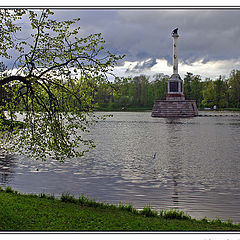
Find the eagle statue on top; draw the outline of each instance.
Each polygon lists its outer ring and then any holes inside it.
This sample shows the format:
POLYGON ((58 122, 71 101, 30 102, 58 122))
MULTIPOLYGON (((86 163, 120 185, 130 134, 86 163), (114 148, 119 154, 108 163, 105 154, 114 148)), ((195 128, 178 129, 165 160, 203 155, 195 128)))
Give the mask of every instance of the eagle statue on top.
POLYGON ((178 29, 177 27, 176 30, 175 28, 172 32, 172 35, 177 34, 179 33, 177 33, 178 29))

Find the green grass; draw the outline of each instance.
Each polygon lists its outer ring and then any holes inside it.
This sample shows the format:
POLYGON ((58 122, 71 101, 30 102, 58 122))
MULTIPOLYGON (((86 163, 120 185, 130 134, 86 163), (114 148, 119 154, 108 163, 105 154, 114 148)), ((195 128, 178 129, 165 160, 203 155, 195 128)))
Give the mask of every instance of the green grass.
POLYGON ((90 199, 82 195, 78 199, 68 194, 63 194, 59 200, 52 195, 40 194, 39 196, 31 194, 26 195, 16 192, 9 187, 4 190, 0 188, 0 230, 3 231, 240 231, 240 225, 235 225, 230 222, 223 222, 219 220, 210 221, 205 218, 202 220, 195 220, 181 212, 173 210, 169 211, 161 211, 159 215, 156 211, 152 210, 150 206, 146 206, 143 210, 137 210, 130 205, 119 204, 115 205, 104 203, 100 203, 90 199))

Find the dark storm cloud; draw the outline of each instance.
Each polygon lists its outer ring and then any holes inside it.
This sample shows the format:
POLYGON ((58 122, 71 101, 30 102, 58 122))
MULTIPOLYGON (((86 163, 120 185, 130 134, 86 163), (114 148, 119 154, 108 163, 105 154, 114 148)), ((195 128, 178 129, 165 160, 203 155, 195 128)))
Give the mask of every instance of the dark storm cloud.
MULTIPOLYGON (((171 66, 172 63, 172 42, 171 31, 178 26, 179 30, 179 60, 186 64, 190 65, 195 61, 203 58, 203 63, 214 60, 227 60, 240 58, 240 10, 215 10, 211 9, 199 10, 185 10, 179 9, 175 10, 153 9, 155 10, 145 9, 52 9, 56 13, 53 17, 60 20, 80 17, 81 35, 86 36, 92 33, 102 33, 103 37, 106 41, 105 45, 106 49, 116 54, 124 54, 127 56, 119 63, 123 65, 125 61, 145 61, 151 58, 154 64, 155 59, 166 59, 171 66)), ((152 65, 139 65, 134 66, 137 71, 144 68, 151 68, 152 65)))
POLYGON ((145 60, 149 58, 164 58, 171 62, 172 54, 172 43, 171 32, 173 28, 179 27, 179 57, 184 61, 192 62, 198 59, 204 59, 204 61, 230 59, 239 57, 240 45, 240 10, 215 10, 211 9, 203 10, 166 10, 162 9, 150 10, 127 10, 116 9, 104 10, 100 9, 94 10, 85 9, 67 10, 55 10, 57 17, 61 18, 80 17, 81 19, 80 24, 82 28, 82 34, 85 34, 101 32, 106 42, 106 47, 118 54, 126 54, 125 60, 133 61, 138 60, 145 60))

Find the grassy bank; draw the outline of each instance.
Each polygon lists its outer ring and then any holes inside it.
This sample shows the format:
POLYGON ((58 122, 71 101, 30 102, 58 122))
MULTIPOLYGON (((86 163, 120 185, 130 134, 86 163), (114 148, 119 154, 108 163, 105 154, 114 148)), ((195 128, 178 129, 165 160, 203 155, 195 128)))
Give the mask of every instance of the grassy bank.
POLYGON ((77 199, 67 194, 63 194, 59 200, 55 198, 44 194, 36 195, 26 195, 18 193, 9 188, 0 191, 0 230, 3 231, 230 231, 240 231, 240 225, 234 225, 230 222, 226 223, 219 220, 209 221, 207 219, 199 220, 192 219, 182 212, 170 211, 161 211, 160 214, 154 211, 149 206, 140 211, 135 209, 130 205, 112 205, 104 203, 98 203, 82 196, 77 199))

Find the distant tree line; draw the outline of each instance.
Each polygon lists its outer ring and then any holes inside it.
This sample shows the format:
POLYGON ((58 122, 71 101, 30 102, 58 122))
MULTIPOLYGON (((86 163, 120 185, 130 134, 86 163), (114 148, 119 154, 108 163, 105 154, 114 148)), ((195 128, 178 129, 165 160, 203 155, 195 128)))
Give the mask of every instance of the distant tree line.
MULTIPOLYGON (((116 110, 136 108, 152 108, 153 104, 156 99, 162 100, 165 99, 167 92, 167 83, 169 76, 162 74, 156 74, 151 81, 149 76, 143 75, 127 78, 116 79, 113 83, 105 83, 97 86, 97 92, 95 99, 98 105, 98 109, 107 110, 116 110)), ((232 70, 229 77, 227 78, 220 76, 215 80, 208 78, 202 80, 201 76, 188 72, 184 77, 184 95, 187 100, 196 100, 198 108, 213 108, 214 105, 218 108, 240 108, 240 70, 232 70)))
POLYGON ((137 108, 151 108, 153 104, 155 99, 164 99, 166 95, 167 91, 167 83, 168 77, 162 74, 158 74, 154 76, 154 80, 150 82, 150 77, 145 75, 136 76, 132 78, 117 78, 114 83, 109 83, 103 84, 98 86, 96 98, 96 102, 97 102, 100 109, 114 109, 137 108))
MULTIPOLYGON (((98 84, 89 81, 84 81, 80 80, 76 83, 65 81, 66 88, 70 83, 73 88, 77 89, 81 88, 82 94, 88 94, 89 89, 91 89, 91 97, 90 102, 94 102, 95 110, 116 110, 139 109, 152 109, 155 99, 163 100, 166 98, 167 90, 167 83, 169 76, 161 73, 153 76, 152 80, 148 75, 143 75, 126 78, 116 78, 114 82, 109 82, 105 81, 98 84)), ((218 108, 240 108, 240 70, 232 70, 228 78, 220 76, 215 81, 209 78, 202 80, 201 76, 188 72, 184 77, 184 95, 187 100, 196 100, 198 108, 213 108, 214 105, 218 108)), ((81 106, 77 106, 80 104, 74 97, 62 92, 60 98, 69 105, 68 110, 81 109, 86 112, 86 106, 91 105, 90 103, 81 102, 81 106)), ((5 102, 12 96, 8 94, 4 88, 0 87, 0 103, 3 107, 5 102)), ((22 107, 20 103, 17 108, 22 109, 22 107)))

